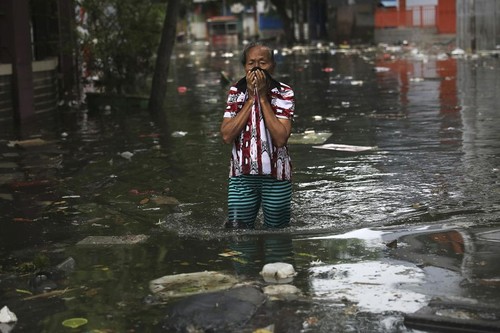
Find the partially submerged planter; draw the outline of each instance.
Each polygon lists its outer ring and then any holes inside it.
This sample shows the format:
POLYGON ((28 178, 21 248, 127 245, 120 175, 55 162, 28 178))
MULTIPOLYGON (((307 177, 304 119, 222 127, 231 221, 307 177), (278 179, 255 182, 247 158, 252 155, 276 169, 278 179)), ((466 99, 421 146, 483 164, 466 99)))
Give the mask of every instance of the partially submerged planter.
POLYGON ((213 271, 204 271, 202 272, 186 273, 166 276, 150 281, 149 285, 151 292, 165 299, 181 297, 230 289, 240 282, 237 278, 231 275, 213 271))

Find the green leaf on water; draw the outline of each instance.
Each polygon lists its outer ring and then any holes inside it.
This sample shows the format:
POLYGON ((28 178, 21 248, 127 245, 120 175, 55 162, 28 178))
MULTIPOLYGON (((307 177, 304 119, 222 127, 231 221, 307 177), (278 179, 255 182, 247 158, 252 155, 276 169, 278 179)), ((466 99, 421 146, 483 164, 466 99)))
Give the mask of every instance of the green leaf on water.
POLYGON ((84 318, 71 318, 63 321, 62 324, 63 326, 73 328, 77 328, 88 323, 88 320, 84 318))
POLYGON ((241 264, 247 264, 248 262, 247 260, 240 258, 234 257, 232 258, 231 259, 231 260, 237 262, 241 264))
POLYGON ((22 289, 16 289, 16 292, 25 294, 32 295, 33 293, 31 291, 22 289))
POLYGON ((307 253, 303 253, 304 252, 300 253, 297 253, 298 256, 305 257, 313 258, 317 258, 317 256, 312 254, 307 253))

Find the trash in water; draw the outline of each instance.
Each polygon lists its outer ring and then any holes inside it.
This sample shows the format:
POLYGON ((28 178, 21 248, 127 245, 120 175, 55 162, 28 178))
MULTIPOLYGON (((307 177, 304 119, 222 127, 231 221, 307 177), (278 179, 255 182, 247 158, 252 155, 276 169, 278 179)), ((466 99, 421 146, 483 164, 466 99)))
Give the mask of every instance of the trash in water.
POLYGON ((14 198, 12 194, 4 193, 0 193, 0 199, 4 200, 13 201, 14 198))
POLYGON ((15 322, 18 320, 16 315, 12 312, 10 310, 7 306, 4 306, 0 311, 0 323, 10 323, 15 322))
POLYGON ((71 257, 69 257, 63 261, 56 266, 57 269, 66 273, 70 273, 74 271, 76 265, 76 261, 71 257))
POLYGON ((45 145, 49 143, 49 142, 39 138, 35 138, 37 139, 31 139, 19 141, 9 141, 7 144, 8 147, 12 147, 19 146, 24 148, 29 147, 45 145))
POLYGON ((62 324, 63 326, 71 328, 77 328, 84 325, 88 323, 88 320, 84 318, 71 318, 63 321, 62 324))
POLYGON ((180 204, 179 200, 174 197, 168 196, 156 196, 151 199, 151 200, 158 205, 178 205, 180 204))
POLYGON ((453 50, 452 49, 451 55, 454 57, 460 57, 465 55, 465 51, 463 49, 457 48, 453 50))
POLYGON ((276 263, 265 264, 260 274, 263 278, 265 282, 272 283, 289 283, 293 281, 293 277, 297 275, 292 264, 278 262, 276 263))
POLYGON ((386 67, 374 67, 374 71, 379 73, 383 72, 387 72, 390 71, 390 68, 386 67))
POLYGON ((205 271, 201 272, 187 273, 165 276, 151 281, 149 285, 151 292, 158 295, 163 298, 172 298, 198 294, 229 289, 236 285, 239 281, 236 277, 226 274, 214 271, 205 271))
POLYGON ((148 236, 140 234, 138 235, 114 236, 89 236, 78 242, 77 245, 124 245, 141 243, 147 240, 148 236))
POLYGON ((295 286, 294 286, 290 284, 272 284, 274 285, 269 285, 263 288, 263 292, 267 295, 273 296, 292 295, 297 295, 301 294, 301 290, 295 286))
POLYGON ((321 144, 325 142, 332 134, 333 133, 327 132, 316 132, 313 130, 309 130, 302 133, 292 133, 288 141, 289 144, 321 144))
POLYGON ((323 144, 325 145, 317 146, 313 146, 313 148, 331 150, 339 151, 354 152, 359 152, 375 150, 378 148, 375 146, 359 146, 340 144, 323 144))
POLYGON ((242 252, 236 251, 229 251, 221 253, 220 252, 219 256, 228 257, 237 256, 242 254, 242 252))
POLYGON ((132 158, 134 154, 128 151, 124 151, 126 152, 119 153, 120 156, 128 160, 132 160, 130 159, 132 158))
POLYGON ((310 293, 319 299, 325 300, 330 299, 340 300, 344 298, 357 304, 360 310, 381 313, 387 311, 395 311, 410 312, 418 310, 427 299, 427 295, 412 290, 412 286, 418 286, 424 282, 425 274, 423 270, 417 267, 398 262, 385 262, 370 261, 357 263, 319 266, 310 267, 310 293))
POLYGON ((183 131, 175 131, 170 135, 173 137, 182 137, 186 136, 187 132, 183 131))

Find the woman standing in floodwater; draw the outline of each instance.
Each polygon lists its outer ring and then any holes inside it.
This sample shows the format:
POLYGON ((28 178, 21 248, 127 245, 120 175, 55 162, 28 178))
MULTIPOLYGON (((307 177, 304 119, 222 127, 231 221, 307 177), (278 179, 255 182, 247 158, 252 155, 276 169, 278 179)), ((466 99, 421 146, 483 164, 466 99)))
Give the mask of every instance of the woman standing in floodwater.
POLYGON ((288 226, 290 221, 292 188, 291 183, 292 167, 287 145, 291 130, 295 104, 294 92, 291 87, 272 78, 272 74, 276 65, 273 50, 262 42, 254 42, 247 45, 243 52, 242 61, 246 75, 229 89, 226 108, 220 130, 224 142, 233 144, 231 157, 228 190, 228 220, 225 225, 228 228, 254 228, 257 214, 262 204, 265 227, 280 228, 288 226))

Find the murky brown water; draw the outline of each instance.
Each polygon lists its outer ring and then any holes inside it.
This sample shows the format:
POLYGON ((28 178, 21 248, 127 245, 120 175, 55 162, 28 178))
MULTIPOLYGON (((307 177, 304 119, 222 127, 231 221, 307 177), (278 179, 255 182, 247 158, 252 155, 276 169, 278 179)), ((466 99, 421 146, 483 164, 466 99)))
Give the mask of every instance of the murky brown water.
MULTIPOLYGON (((278 56, 277 76, 294 87, 297 99, 295 135, 308 130, 332 133, 325 143, 377 147, 366 152, 347 152, 315 148, 318 144, 290 144, 294 166, 293 227, 279 232, 254 231, 231 233, 221 229, 225 216, 225 191, 230 146, 223 146, 218 133, 227 87, 220 84, 221 69, 235 79, 241 75, 238 54, 226 54, 199 44, 179 47, 171 72, 166 119, 153 122, 146 111, 132 105, 91 113, 74 111, 57 118, 53 127, 40 131, 44 145, 21 148, 7 147, 10 136, 2 136, 2 160, 0 260, 0 306, 6 305, 20 317, 14 331, 61 332, 63 319, 83 316, 90 321, 81 332, 96 330, 148 332, 162 317, 163 306, 145 304, 149 281, 164 275, 218 269, 257 280, 263 263, 277 261, 292 262, 299 273, 294 283, 312 297, 317 296, 317 279, 311 272, 315 260, 332 265, 391 259, 421 264, 422 260, 441 271, 428 270, 424 272, 438 281, 453 275, 454 286, 439 285, 450 294, 495 302, 500 298, 496 283, 500 273, 494 266, 498 239, 484 243, 478 232, 500 226, 500 115, 497 107, 500 103, 500 61, 489 56, 472 59, 445 59, 396 56, 394 60, 379 60, 372 49, 349 52, 312 49, 278 56), (42 267, 55 266, 70 256, 76 260, 75 271, 57 281, 59 290, 69 289, 61 295, 26 300, 33 261, 42 267), (415 251, 392 253, 354 238, 319 241, 317 237, 376 227, 390 228, 396 236, 410 230, 404 239, 415 251), (76 246, 86 236, 144 234, 150 237, 145 244, 126 246, 76 246), (462 253, 445 254, 451 241, 436 241, 450 236, 449 228, 460 231, 462 253), (217 255, 229 248, 243 252, 240 260, 223 258, 217 255), (494 285, 483 289, 480 283, 459 284, 473 276, 494 285), (419 228, 441 227, 419 238, 419 228), (431 253, 435 261, 417 256, 416 252, 431 253), (166 204, 156 199, 175 200, 180 204, 166 204), (178 86, 187 86, 187 93, 177 93, 178 86)), ((339 308, 339 300, 326 299, 306 305, 290 304, 290 313, 302 313, 303 319, 320 318, 312 332, 344 331, 408 332, 398 311, 331 311, 339 308)), ((290 316, 285 312, 274 318, 281 328, 290 316)), ((430 296, 440 293, 424 284, 430 296)))

